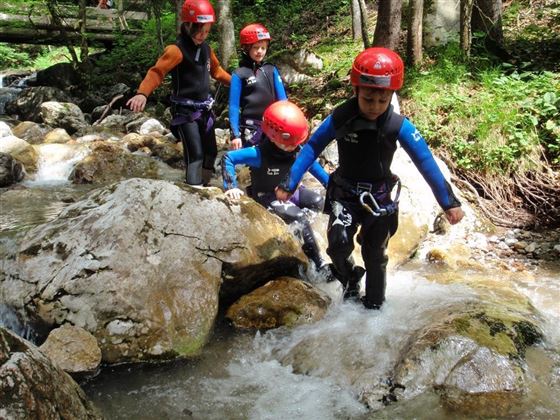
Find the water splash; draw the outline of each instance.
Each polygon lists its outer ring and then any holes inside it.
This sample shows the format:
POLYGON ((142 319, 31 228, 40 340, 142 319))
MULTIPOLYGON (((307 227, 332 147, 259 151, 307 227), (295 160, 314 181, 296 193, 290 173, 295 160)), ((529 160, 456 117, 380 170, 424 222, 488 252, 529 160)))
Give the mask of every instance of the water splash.
POLYGON ((32 342, 36 341, 37 336, 33 329, 28 325, 26 325, 22 322, 14 311, 6 305, 0 302, 0 327, 3 327, 13 332, 19 336, 23 338, 32 342))
POLYGON ((68 178, 76 164, 89 154, 89 149, 83 145, 67 144, 45 144, 36 146, 39 155, 37 172, 33 178, 24 182, 25 185, 31 187, 35 186, 58 185, 69 182, 68 178))

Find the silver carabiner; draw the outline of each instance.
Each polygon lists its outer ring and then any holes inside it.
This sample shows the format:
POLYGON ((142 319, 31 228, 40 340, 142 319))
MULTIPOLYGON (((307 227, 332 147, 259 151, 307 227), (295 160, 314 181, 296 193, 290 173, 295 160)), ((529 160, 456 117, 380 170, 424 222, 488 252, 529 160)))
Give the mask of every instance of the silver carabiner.
POLYGON ((365 191, 361 193, 359 197, 362 207, 372 214, 373 216, 378 217, 382 215, 384 209, 380 208, 377 202, 371 193, 367 191, 365 191), (373 207, 366 203, 365 200, 366 198, 370 198, 369 199, 373 205, 373 207))

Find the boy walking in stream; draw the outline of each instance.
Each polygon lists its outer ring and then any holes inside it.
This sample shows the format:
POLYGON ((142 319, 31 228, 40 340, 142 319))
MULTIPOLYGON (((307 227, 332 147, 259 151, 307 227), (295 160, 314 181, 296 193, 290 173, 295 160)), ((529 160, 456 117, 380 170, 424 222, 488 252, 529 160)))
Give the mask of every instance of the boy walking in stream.
POLYGON ((365 295, 360 299, 366 308, 379 309, 385 300, 387 255, 386 250, 390 237, 395 234, 398 224, 398 191, 401 181, 389 170, 399 141, 431 188, 451 225, 458 223, 464 215, 460 204, 436 163, 425 141, 416 128, 409 120, 394 112, 390 103, 393 92, 402 87, 404 76, 404 64, 399 55, 387 48, 368 48, 354 59, 351 71, 351 80, 355 96, 338 106, 321 124, 309 141, 302 149, 286 177, 276 188, 276 198, 281 201, 288 201, 297 190, 303 175, 332 140, 336 140, 339 154, 339 167, 331 174, 327 189, 325 211, 329 216, 327 253, 331 257, 334 268, 333 273, 344 287, 344 298, 358 298, 360 280, 366 272, 365 295), (355 265, 351 255, 355 247, 354 237, 360 227, 358 237, 366 269, 355 265), (391 192, 397 186, 397 197, 392 198, 391 192))

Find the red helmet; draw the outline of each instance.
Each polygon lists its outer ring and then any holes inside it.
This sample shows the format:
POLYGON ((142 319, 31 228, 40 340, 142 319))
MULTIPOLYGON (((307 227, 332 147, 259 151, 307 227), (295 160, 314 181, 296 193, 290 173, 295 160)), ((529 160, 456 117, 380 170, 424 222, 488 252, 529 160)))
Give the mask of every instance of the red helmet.
POLYGON ((287 100, 284 100, 275 102, 268 107, 263 114, 262 129, 266 136, 273 142, 288 146, 297 146, 306 140, 309 132, 307 119, 299 107, 293 103, 287 100))
POLYGON ((262 40, 266 40, 270 41, 271 39, 270 33, 264 25, 257 23, 246 25, 240 32, 240 45, 250 45, 262 40))
POLYGON ((213 8, 211 4, 208 0, 185 0, 182 9, 182 22, 203 23, 211 23, 215 22, 215 13, 213 8))
POLYGON ((404 73, 404 64, 400 56, 390 49, 378 47, 373 47, 365 50, 358 55, 353 62, 351 74, 351 85, 356 86, 371 87, 383 89, 396 90, 400 89, 403 85, 404 73))

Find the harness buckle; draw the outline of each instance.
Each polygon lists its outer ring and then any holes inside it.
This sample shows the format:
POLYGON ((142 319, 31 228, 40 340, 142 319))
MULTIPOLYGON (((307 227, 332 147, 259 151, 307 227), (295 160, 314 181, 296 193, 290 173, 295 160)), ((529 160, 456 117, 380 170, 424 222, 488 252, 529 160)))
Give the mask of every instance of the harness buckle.
POLYGON ((371 193, 373 185, 370 183, 361 182, 357 182, 356 186, 356 190, 358 194, 361 194, 365 192, 370 193, 371 193))

